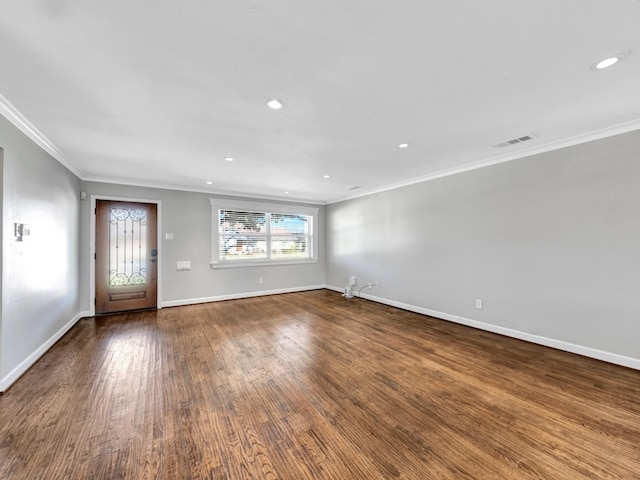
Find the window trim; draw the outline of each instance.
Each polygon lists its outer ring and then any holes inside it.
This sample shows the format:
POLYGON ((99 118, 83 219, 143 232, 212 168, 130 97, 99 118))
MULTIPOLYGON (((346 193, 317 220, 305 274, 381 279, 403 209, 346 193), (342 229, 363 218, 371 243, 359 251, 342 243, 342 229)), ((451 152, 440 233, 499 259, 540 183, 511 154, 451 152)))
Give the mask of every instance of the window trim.
POLYGON ((318 218, 319 208, 300 205, 269 203, 257 201, 234 200, 219 198, 210 198, 212 223, 211 238, 212 245, 210 266, 215 269, 220 268, 235 268, 278 265, 290 265, 318 263, 318 218), (275 214, 297 214, 311 217, 311 225, 309 226, 311 242, 311 255, 304 259, 274 259, 230 260, 220 260, 219 210, 232 210, 275 214))

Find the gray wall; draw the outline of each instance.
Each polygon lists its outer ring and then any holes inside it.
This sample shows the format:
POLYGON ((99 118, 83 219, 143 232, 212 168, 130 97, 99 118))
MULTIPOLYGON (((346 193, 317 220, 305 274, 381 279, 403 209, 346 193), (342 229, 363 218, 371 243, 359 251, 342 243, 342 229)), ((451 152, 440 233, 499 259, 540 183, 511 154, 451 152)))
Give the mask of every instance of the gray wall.
POLYGON ((89 309, 93 293, 89 291, 90 262, 93 250, 90 237, 91 196, 103 196, 161 201, 160 279, 162 287, 161 303, 171 305, 263 293, 319 287, 324 286, 324 207, 320 207, 319 220, 320 236, 319 262, 311 264, 210 269, 212 220, 210 200, 214 195, 210 194, 90 182, 82 182, 82 190, 87 192, 88 199, 82 203, 82 252, 81 259, 83 279, 81 296, 83 308, 89 309), (192 270, 183 272, 176 271, 176 261, 191 260, 192 270), (164 233, 174 233, 174 240, 168 240, 164 238, 164 233), (259 278, 264 279, 262 284, 258 283, 259 278))
POLYGON ((439 314, 446 318, 535 341, 640 368, 640 259, 640 131, 602 140, 327 206, 327 283, 338 288, 347 285, 349 274, 358 276, 359 286, 377 280, 381 286, 369 292, 380 301, 439 314), (475 309, 475 299, 483 299, 484 309, 475 309))
POLYGON ((51 342, 78 318, 79 308, 79 202, 78 197, 80 182, 78 178, 34 143, 4 118, 0 116, 0 145, 4 150, 3 187, 2 308, 0 371, 0 390, 49 347, 51 342), (19 243, 14 236, 14 223, 28 223, 32 233, 19 243))

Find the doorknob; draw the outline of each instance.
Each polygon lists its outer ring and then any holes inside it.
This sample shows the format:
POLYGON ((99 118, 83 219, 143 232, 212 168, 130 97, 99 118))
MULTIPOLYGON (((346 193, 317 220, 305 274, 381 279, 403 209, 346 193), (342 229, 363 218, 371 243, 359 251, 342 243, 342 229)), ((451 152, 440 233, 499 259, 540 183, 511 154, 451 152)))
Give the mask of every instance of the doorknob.
POLYGON ((157 255, 157 251, 156 249, 152 249, 151 251, 151 255, 152 257, 156 257, 157 255))

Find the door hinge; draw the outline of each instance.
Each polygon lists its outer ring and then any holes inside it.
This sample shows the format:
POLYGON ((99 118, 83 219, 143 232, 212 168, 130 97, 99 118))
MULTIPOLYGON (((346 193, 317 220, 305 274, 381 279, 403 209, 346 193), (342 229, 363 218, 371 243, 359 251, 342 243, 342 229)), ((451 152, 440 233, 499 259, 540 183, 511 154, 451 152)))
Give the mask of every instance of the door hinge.
POLYGON ((97 253, 94 252, 94 260, 98 259, 97 258, 97 253))
POLYGON ((97 214, 97 208, 98 207, 94 208, 94 214, 97 214))
POLYGON ((97 300, 94 296, 94 306, 97 305, 97 300))

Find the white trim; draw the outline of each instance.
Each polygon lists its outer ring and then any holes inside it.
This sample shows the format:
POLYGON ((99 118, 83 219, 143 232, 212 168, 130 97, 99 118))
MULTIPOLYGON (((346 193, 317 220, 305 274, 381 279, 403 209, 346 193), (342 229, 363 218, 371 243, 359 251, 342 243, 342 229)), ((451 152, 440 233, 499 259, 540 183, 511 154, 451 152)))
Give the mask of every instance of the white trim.
MULTIPOLYGON (((437 311, 367 294, 357 296, 373 301, 406 310, 468 326, 482 330, 553 348, 637 370, 640 370, 640 359, 592 348, 538 335, 528 333, 504 327, 474 320, 459 316, 437 311)), ((343 293, 343 288, 332 286, 325 286, 328 289, 343 293)))
POLYGON ((162 282, 161 267, 163 259, 162 250, 162 200, 132 198, 128 197, 120 197, 101 195, 92 195, 90 209, 90 230, 89 249, 88 253, 89 259, 89 283, 89 296, 90 316, 95 316, 95 306, 94 302, 95 294, 95 254, 96 250, 95 245, 96 240, 95 236, 96 222, 96 217, 95 213, 96 205, 96 200, 104 200, 128 202, 157 204, 157 248, 158 254, 157 259, 157 295, 156 304, 158 309, 163 308, 161 307, 162 291, 162 282))
POLYGON ((275 200, 290 201, 324 205, 328 205, 351 199, 391 190, 435 179, 539 154, 563 148, 606 138, 640 129, 640 119, 637 119, 542 145, 536 146, 509 154, 493 156, 450 169, 437 172, 405 181, 395 183, 378 188, 362 190, 356 194, 343 196, 331 200, 321 201, 300 198, 280 197, 262 195, 256 196, 250 193, 220 191, 150 182, 137 182, 125 179, 92 175, 86 175, 72 163, 60 149, 43 134, 0 93, 0 112, 4 117, 33 141, 83 181, 97 182, 184 191, 262 199, 269 198, 275 200))
POLYGON ((260 201, 251 201, 212 197, 209 204, 213 207, 254 212, 266 212, 288 214, 302 214, 310 216, 318 214, 319 208, 306 205, 301 205, 289 203, 271 203, 260 201))
POLYGON ((11 123, 45 151, 74 174, 78 177, 82 179, 83 174, 66 156, 62 151, 33 125, 7 98, 0 94, 0 113, 11 123))
MULTIPOLYGON (((214 197, 210 198, 211 212, 211 254, 210 267, 214 269, 221 268, 233 268, 253 266, 293 265, 307 263, 314 263, 318 262, 319 238, 319 208, 305 205, 272 203, 261 201, 250 201, 214 197), (310 226, 311 248, 311 256, 303 259, 293 259, 289 260, 281 259, 272 260, 271 258, 251 260, 220 260, 219 230, 219 209, 278 214, 296 214, 305 215, 313 219, 310 226)), ((267 252, 270 251, 269 243, 270 239, 269 227, 267 223, 267 252)))
POLYGON ((0 393, 4 392, 47 352, 53 345, 77 323, 80 319, 93 316, 88 311, 84 311, 77 314, 57 332, 17 366, 3 378, 0 381, 0 393))
POLYGON ((452 168, 438 171, 433 173, 407 180, 398 182, 377 188, 361 190, 357 194, 349 195, 324 202, 325 206, 348 200, 362 197, 396 189, 445 177, 511 161, 533 156, 540 154, 611 137, 640 129, 640 118, 632 121, 616 125, 612 127, 598 130, 537 146, 533 146, 516 152, 498 155, 452 168))
POLYGON ((215 302, 229 300, 255 297, 298 292, 314 290, 325 289, 326 285, 314 285, 312 286, 308 286, 287 288, 252 292, 248 292, 216 296, 176 300, 163 302, 162 307, 168 307, 183 306, 197 304, 215 302))
POLYGON ((326 205, 323 201, 298 197, 270 195, 266 194, 253 194, 249 192, 230 191, 220 190, 214 188, 198 187, 183 185, 173 185, 165 183, 157 182, 135 181, 130 179, 88 175, 81 179, 88 182, 94 182, 129 186, 161 189, 185 192, 203 193, 208 195, 243 198, 251 198, 257 201, 264 200, 310 205, 326 205))
POLYGON ((245 267, 249 267, 283 265, 297 265, 318 263, 318 258, 310 258, 301 260, 298 259, 294 260, 243 260, 219 262, 210 262, 210 267, 213 269, 238 268, 245 267))

